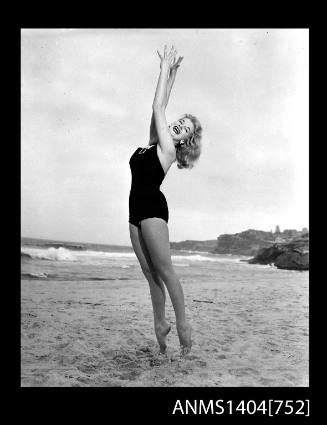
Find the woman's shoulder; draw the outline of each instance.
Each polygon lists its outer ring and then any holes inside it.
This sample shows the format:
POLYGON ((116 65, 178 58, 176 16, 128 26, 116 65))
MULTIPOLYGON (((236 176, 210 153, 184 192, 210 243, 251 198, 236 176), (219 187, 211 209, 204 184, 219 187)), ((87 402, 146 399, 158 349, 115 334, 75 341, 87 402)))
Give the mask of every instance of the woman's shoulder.
POLYGON ((163 152, 159 144, 158 143, 157 150, 156 148, 158 158, 160 162, 165 173, 166 174, 171 166, 176 160, 176 155, 174 156, 171 155, 163 152))
POLYGON ((139 153, 143 153, 147 152, 150 148, 154 147, 156 145, 148 145, 144 147, 140 147, 136 148, 141 150, 140 151, 139 153))

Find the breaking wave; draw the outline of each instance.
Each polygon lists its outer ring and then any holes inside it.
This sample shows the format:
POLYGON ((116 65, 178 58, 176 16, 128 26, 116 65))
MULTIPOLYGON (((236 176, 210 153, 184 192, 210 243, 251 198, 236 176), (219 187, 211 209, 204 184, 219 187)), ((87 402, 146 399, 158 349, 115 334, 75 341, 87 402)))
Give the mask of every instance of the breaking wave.
POLYGON ((48 273, 23 273, 22 272, 21 277, 32 279, 47 279, 49 277, 48 273))
MULTIPOLYGON (((27 259, 35 259, 53 261, 66 261, 70 262, 79 261, 102 260, 110 259, 112 260, 116 259, 137 260, 134 252, 110 252, 87 250, 72 250, 61 247, 58 248, 52 247, 46 249, 22 246, 21 251, 21 257, 27 259)), ((217 255, 200 255, 202 254, 179 255, 176 253, 170 257, 177 263, 180 261, 186 265, 186 262, 239 262, 241 259, 217 255)), ((130 266, 126 265, 121 267, 127 268, 130 266)))
POLYGON ((122 258, 136 258, 134 253, 113 252, 93 251, 89 250, 81 251, 72 251, 68 249, 61 247, 57 248, 51 247, 47 249, 42 249, 26 247, 21 247, 21 257, 25 258, 46 260, 53 261, 78 261, 81 259, 91 259, 122 258))

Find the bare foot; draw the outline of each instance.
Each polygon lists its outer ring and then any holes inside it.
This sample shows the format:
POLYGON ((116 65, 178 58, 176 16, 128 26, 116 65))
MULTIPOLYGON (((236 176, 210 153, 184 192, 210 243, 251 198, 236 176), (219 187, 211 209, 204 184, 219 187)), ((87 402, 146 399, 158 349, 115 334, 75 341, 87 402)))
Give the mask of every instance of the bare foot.
POLYGON ((192 329, 190 324, 187 323, 182 326, 178 326, 177 329, 178 334, 180 342, 181 350, 181 356, 185 356, 187 354, 191 351, 192 344, 191 335, 192 329))
POLYGON ((158 324, 155 325, 155 331, 158 342, 159 343, 160 351, 161 354, 165 354, 166 352, 167 347, 166 342, 166 337, 170 331, 171 330, 171 326, 166 322, 158 324))

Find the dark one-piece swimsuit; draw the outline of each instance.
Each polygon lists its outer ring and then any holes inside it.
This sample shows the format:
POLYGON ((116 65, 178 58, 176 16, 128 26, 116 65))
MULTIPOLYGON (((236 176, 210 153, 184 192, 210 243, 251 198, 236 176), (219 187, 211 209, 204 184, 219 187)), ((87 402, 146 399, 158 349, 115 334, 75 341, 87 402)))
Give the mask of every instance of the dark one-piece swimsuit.
POLYGON ((160 190, 160 186, 165 177, 165 173, 163 169, 157 154, 157 145, 150 145, 149 148, 138 147, 129 160, 132 178, 129 199, 129 222, 141 228, 140 222, 145 218, 154 217, 158 217, 163 219, 168 223, 169 212, 165 196, 160 190))

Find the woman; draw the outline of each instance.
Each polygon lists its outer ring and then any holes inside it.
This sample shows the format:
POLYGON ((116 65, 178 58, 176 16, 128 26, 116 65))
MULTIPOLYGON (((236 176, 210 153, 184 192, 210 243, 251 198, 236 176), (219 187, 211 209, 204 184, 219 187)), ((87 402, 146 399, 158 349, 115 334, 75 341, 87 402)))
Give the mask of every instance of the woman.
POLYGON ((161 354, 166 354, 166 337, 171 328, 165 317, 165 286, 172 302, 176 317, 176 325, 181 347, 181 356, 189 353, 191 349, 191 326, 186 319, 183 290, 178 277, 173 267, 171 259, 168 229, 167 225, 169 213, 165 197, 159 188, 171 165, 176 161, 178 168, 192 168, 195 161, 199 158, 201 151, 201 126, 198 120, 188 113, 168 126, 165 111, 178 68, 183 58, 181 57, 176 61, 176 52, 172 46, 169 54, 165 45, 163 56, 158 52, 160 59, 160 74, 152 107, 153 111, 150 128, 150 138, 148 146, 144 148, 138 147, 129 160, 132 176, 132 181, 129 199, 129 225, 131 242, 144 274, 149 283, 153 308, 155 333, 159 344, 161 354))

